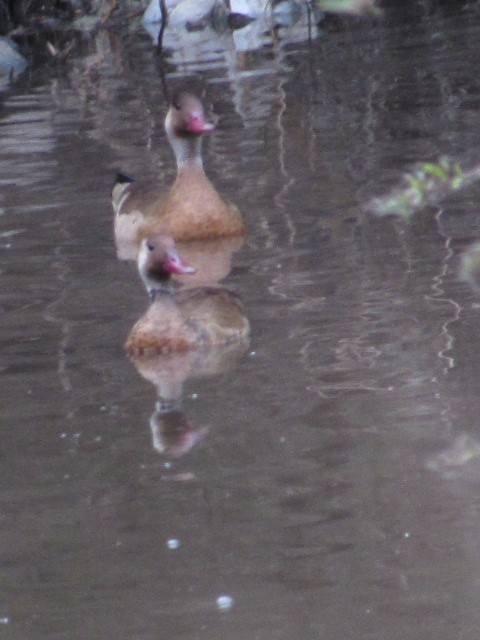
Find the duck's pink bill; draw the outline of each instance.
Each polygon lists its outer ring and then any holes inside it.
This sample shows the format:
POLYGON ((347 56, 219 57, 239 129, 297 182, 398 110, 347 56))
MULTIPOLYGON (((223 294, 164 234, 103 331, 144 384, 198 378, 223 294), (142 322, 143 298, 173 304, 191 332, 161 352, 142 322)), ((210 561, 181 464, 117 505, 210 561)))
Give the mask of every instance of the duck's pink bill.
POLYGON ((199 135, 212 132, 215 128, 214 124, 206 121, 200 116, 196 116, 192 115, 188 123, 187 129, 192 133, 199 135))
POLYGON ((169 252, 167 260, 165 265, 169 273, 178 275, 191 274, 196 273, 196 269, 192 266, 184 262, 176 251, 169 252))

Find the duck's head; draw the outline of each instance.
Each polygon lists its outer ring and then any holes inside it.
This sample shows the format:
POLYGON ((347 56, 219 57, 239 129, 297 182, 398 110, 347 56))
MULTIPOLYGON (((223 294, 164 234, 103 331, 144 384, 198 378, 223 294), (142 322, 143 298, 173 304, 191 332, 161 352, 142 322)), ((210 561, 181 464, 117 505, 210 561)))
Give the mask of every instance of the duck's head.
POLYGON ((192 165, 202 166, 202 162, 200 152, 202 135, 212 132, 216 127, 206 119, 204 108, 200 100, 194 95, 185 90, 174 95, 165 120, 165 128, 167 136, 176 156, 178 168, 187 165, 192 165))
POLYGON ((214 130, 214 124, 208 121, 205 116, 204 108, 200 100, 194 95, 186 91, 181 91, 173 96, 169 110, 166 117, 165 125, 168 135, 172 134, 179 137, 201 136, 214 130))
POLYGON ((183 261, 176 248, 174 240, 170 237, 162 233, 157 233, 148 236, 142 240, 138 256, 138 267, 140 275, 151 297, 155 298, 155 293, 167 284, 172 274, 184 275, 185 274, 193 274, 197 271, 195 268, 183 261))

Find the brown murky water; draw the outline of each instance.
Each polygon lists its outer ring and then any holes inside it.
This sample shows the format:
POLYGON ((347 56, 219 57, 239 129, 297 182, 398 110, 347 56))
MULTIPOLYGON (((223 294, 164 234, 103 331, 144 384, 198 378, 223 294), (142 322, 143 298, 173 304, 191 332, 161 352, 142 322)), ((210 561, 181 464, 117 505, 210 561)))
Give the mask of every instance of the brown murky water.
POLYGON ((456 276, 462 250, 480 236, 477 186, 447 201, 441 209, 421 213, 409 227, 391 219, 354 221, 360 203, 390 188, 413 163, 449 153, 467 165, 477 160, 480 137, 480 87, 475 76, 480 32, 475 13, 460 10, 449 15, 388 15, 383 25, 354 20, 307 41, 305 32, 249 52, 228 36, 207 31, 185 35, 168 57, 167 80, 174 87, 195 76, 220 124, 205 145, 205 163, 213 182, 243 210, 251 231, 224 283, 243 297, 253 334, 246 353, 210 354, 134 366, 122 349, 129 329, 148 304, 132 263, 116 260, 109 195, 115 169, 146 176, 173 176, 172 156, 163 136, 164 100, 155 53, 141 30, 123 38, 102 32, 86 53, 60 69, 42 68, 32 72, 4 96, 0 122, 1 380, 1 479, 0 636, 18 639, 274 639, 477 640, 480 634, 480 496, 479 300, 456 276), (101 52, 99 69, 85 76, 84 68, 101 52), (157 394, 178 398, 168 412, 157 394))

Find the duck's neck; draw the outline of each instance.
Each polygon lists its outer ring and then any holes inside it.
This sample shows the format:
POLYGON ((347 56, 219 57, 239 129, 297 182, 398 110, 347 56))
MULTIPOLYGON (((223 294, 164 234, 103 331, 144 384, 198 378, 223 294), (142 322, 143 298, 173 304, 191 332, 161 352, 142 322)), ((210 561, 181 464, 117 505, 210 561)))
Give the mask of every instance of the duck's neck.
POLYGON ((177 164, 177 169, 180 170, 190 167, 194 167, 203 171, 203 163, 201 153, 201 148, 202 140, 201 136, 190 136, 186 137, 173 136, 169 137, 172 148, 174 152, 177 164))
POLYGON ((165 299, 172 298, 175 293, 177 288, 175 284, 169 279, 161 282, 157 281, 149 283, 148 287, 148 291, 151 299, 153 301, 161 299, 165 299))
POLYGON ((165 122, 165 128, 166 134, 175 156, 178 170, 188 167, 196 167, 203 170, 203 164, 201 154, 202 135, 183 135, 178 133, 175 129, 171 112, 169 110, 165 122))

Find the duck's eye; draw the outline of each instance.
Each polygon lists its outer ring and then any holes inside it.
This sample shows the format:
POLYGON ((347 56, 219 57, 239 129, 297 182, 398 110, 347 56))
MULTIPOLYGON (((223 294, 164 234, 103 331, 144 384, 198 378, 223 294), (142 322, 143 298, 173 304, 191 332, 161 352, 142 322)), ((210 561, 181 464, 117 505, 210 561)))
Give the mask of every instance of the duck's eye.
POLYGON ((177 100, 173 100, 172 103, 173 107, 178 111, 182 110, 181 109, 181 106, 179 102, 177 100))
POLYGON ((155 247, 154 246, 152 243, 148 242, 146 244, 147 248, 149 251, 153 251, 155 247))

